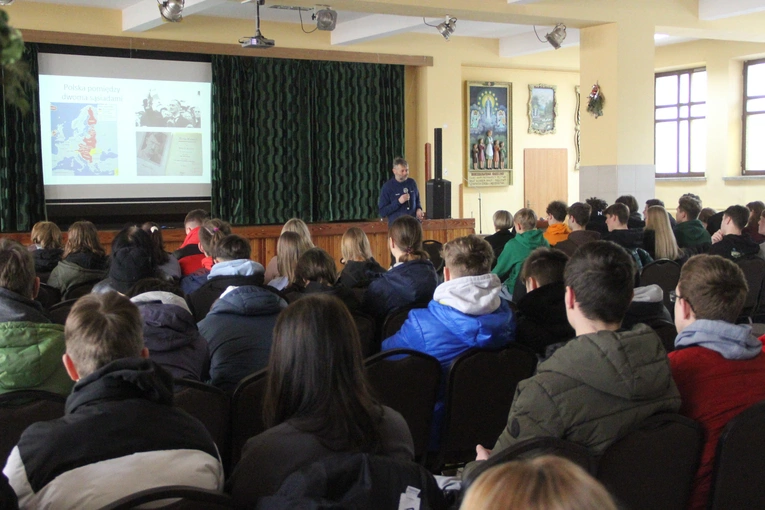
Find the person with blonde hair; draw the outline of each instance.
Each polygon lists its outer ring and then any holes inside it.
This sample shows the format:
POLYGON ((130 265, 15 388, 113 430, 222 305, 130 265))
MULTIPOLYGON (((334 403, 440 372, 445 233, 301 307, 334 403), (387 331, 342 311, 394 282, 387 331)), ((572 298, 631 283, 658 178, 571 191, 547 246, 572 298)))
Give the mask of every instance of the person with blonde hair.
POLYGON ((513 216, 508 210, 499 210, 494 213, 492 218, 495 231, 493 235, 488 235, 485 239, 492 247, 495 256, 492 265, 493 269, 507 242, 511 239, 515 237, 515 232, 513 232, 513 216))
POLYGON ((385 270, 373 257, 369 240, 363 230, 357 227, 352 227, 344 233, 341 242, 341 249, 342 257, 341 262, 344 266, 339 278, 339 282, 347 288, 362 287, 367 287, 372 279, 377 275, 385 272, 385 270))
POLYGON ((98 232, 94 224, 89 221, 77 221, 68 228, 68 235, 61 261, 52 271, 47 283, 61 291, 62 298, 66 299, 68 290, 72 287, 87 282, 96 282, 101 280, 106 276, 108 268, 108 259, 98 237, 98 232))
POLYGON ((280 291, 282 291, 294 282, 295 270, 300 256, 311 247, 303 236, 295 232, 289 231, 281 233, 277 246, 277 262, 278 276, 268 281, 268 285, 280 291))
POLYGON ((427 253, 423 250, 422 239, 423 235, 420 223, 413 216, 404 215, 395 220, 389 229, 389 248, 396 262, 393 267, 371 282, 364 296, 363 310, 379 319, 383 319, 386 315, 395 309, 415 304, 427 304, 432 298, 438 282, 438 277, 427 253))
MULTIPOLYGON (((280 233, 280 235, 286 232, 293 232, 299 235, 303 239, 303 244, 307 244, 309 248, 314 247, 309 229, 306 223, 302 220, 298 218, 290 218, 284 225, 280 233)), ((266 266, 264 278, 266 282, 270 282, 276 278, 285 275, 280 273, 278 267, 278 245, 277 248, 277 256, 272 257, 272 258, 266 266)))
POLYGON ((541 246, 546 247, 550 246, 542 231, 537 229, 537 215, 532 209, 522 208, 514 215, 513 221, 517 235, 506 244, 492 272, 497 275, 506 287, 508 295, 512 296, 516 282, 524 261, 533 250, 541 246))
POLYGON ((644 232, 643 244, 646 250, 653 259, 666 259, 683 262, 687 259, 687 255, 679 248, 669 220, 669 216, 665 208, 657 205, 648 207, 646 211, 646 224, 644 232))
POLYGON ((468 489, 461 505, 461 510, 504 510, 508 509, 529 510, 616 510, 617 506, 606 489, 581 467, 564 458, 550 455, 546 455, 527 460, 518 460, 495 466, 482 473, 468 489))
POLYGON ((31 249, 35 263, 35 270, 38 275, 49 273, 54 269, 61 259, 63 251, 62 235, 60 229, 55 223, 48 221, 39 221, 33 227, 31 233, 31 240, 34 246, 29 248, 31 249))

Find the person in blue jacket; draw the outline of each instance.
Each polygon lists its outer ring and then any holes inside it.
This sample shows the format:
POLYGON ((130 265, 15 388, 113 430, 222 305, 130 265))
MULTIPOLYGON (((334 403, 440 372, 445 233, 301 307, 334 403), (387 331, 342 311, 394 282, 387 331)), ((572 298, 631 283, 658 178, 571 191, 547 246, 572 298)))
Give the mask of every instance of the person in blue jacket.
POLYGON ((397 333, 382 343, 382 351, 400 348, 413 349, 433 356, 441 363, 442 369, 441 387, 432 422, 431 449, 437 448, 444 411, 444 391, 449 367, 454 359, 471 348, 496 349, 503 347, 515 339, 516 325, 514 315, 507 301, 500 298, 502 285, 498 276, 490 272, 494 254, 491 245, 483 239, 474 234, 447 242, 442 249, 445 262, 444 283, 438 286, 431 301, 426 309, 415 309, 409 312, 408 318, 397 333))
POLYGON ((389 227, 398 218, 406 215, 414 217, 421 222, 424 218, 424 213, 421 206, 420 197, 415 180, 409 177, 409 167, 407 161, 402 158, 396 158, 393 163, 393 178, 386 182, 382 187, 378 203, 380 217, 387 217, 389 227))
POLYGON ((392 268, 371 281, 365 293, 362 308, 365 312, 380 320, 395 309, 417 304, 426 304, 431 300, 439 280, 434 268, 422 246, 422 229, 420 224, 414 217, 404 215, 398 218, 389 229, 389 247, 395 260, 392 268))

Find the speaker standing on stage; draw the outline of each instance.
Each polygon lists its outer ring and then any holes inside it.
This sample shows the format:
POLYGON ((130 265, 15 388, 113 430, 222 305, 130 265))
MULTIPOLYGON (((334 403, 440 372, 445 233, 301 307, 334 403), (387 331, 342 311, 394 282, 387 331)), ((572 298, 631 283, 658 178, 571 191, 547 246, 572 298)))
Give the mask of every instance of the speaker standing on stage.
POLYGON ((407 161, 402 158, 396 158, 393 163, 393 171, 394 177, 385 183, 382 188, 378 204, 380 216, 388 219, 389 227, 399 216, 410 215, 422 221, 424 216, 420 201, 420 196, 415 180, 408 177, 409 169, 407 161))

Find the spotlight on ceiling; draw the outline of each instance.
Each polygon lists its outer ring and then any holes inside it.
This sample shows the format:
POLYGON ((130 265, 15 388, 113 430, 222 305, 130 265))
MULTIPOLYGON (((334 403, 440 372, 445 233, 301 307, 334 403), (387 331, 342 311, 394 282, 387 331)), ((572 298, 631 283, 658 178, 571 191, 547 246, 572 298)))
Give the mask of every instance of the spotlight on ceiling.
POLYGON ((448 41, 451 34, 453 34, 456 28, 457 19, 449 15, 446 14, 445 21, 441 23, 436 27, 440 34, 448 41))
POLYGON ((7 6, 13 4, 14 0, 0 0, 0 6, 7 6))
POLYGON ((563 41, 566 37, 566 26, 562 23, 558 23, 555 27, 552 32, 545 35, 545 38, 550 45, 556 50, 560 48, 563 41))
POLYGON ((182 13, 185 4, 185 0, 157 0, 160 14, 163 19, 170 22, 178 22, 182 21, 182 13))
POLYGON ((332 31, 335 29, 337 20, 337 12, 333 10, 328 6, 324 6, 324 8, 316 10, 312 16, 312 19, 316 21, 318 30, 328 31, 332 31))

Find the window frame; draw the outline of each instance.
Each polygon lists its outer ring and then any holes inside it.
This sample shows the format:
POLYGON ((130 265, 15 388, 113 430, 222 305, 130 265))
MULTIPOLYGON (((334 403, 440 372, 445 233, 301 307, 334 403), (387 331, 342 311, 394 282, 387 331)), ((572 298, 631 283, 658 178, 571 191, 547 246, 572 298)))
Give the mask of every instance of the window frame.
POLYGON ((707 72, 706 66, 655 73, 654 82, 654 164, 656 167, 656 128, 659 123, 664 123, 673 122, 677 123, 676 131, 677 133, 677 145, 676 149, 677 159, 675 172, 671 173, 660 173, 655 170, 655 177, 658 179, 668 179, 699 177, 705 177, 707 172, 693 172, 689 170, 692 166, 691 153, 692 140, 691 123, 694 120, 707 119, 706 112, 704 116, 691 116, 692 106, 707 104, 706 97, 704 101, 691 101, 691 92, 690 88, 693 74, 699 72, 707 72), (656 83, 658 79, 667 76, 677 76, 677 103, 660 106, 656 105, 656 83), (686 147, 689 172, 681 172, 679 167, 681 158, 680 157, 681 152, 680 129, 681 121, 688 120, 688 142, 686 147), (664 119, 658 120, 656 116, 658 109, 676 107, 679 114, 673 119, 664 119), (681 81, 680 76, 686 74, 689 76, 688 87, 688 102, 680 102, 681 92, 681 81), (685 106, 688 108, 688 116, 681 118, 679 113, 681 108, 685 106))
POLYGON ((749 100, 756 99, 765 99, 765 95, 752 96, 748 97, 748 68, 754 65, 765 64, 765 58, 752 60, 743 62, 743 91, 742 114, 741 163, 741 175, 765 175, 765 168, 758 170, 749 170, 746 166, 747 162, 746 157, 747 123, 749 115, 765 115, 765 112, 747 112, 747 104, 749 100))

